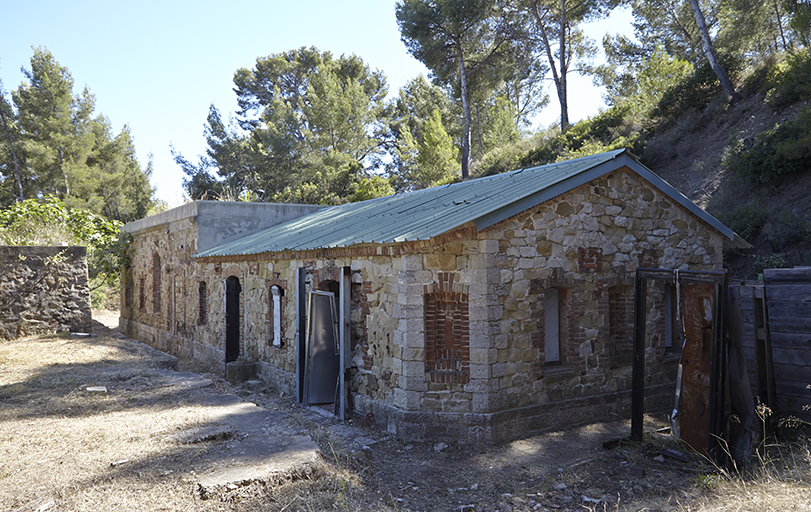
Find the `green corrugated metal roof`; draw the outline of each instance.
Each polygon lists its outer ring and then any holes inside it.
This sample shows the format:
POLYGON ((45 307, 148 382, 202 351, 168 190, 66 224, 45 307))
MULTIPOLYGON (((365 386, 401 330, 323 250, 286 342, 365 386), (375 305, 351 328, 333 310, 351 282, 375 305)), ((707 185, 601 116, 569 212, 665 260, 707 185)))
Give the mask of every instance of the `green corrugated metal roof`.
POLYGON ((281 251, 344 247, 360 244, 378 244, 429 239, 473 221, 482 229, 624 165, 630 166, 669 195, 732 239, 736 237, 734 233, 641 165, 625 149, 608 152, 458 183, 328 208, 267 229, 200 253, 196 257, 246 255, 281 251))

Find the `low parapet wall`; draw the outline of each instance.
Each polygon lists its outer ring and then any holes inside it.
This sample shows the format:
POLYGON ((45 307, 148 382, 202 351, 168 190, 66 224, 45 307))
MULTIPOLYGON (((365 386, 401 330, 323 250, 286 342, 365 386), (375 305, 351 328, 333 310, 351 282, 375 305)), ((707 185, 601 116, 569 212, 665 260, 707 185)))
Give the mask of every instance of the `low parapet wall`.
POLYGON ((29 335, 65 331, 91 333, 92 323, 86 254, 86 247, 28 246, 0 246, 0 339, 11 339, 29 335))

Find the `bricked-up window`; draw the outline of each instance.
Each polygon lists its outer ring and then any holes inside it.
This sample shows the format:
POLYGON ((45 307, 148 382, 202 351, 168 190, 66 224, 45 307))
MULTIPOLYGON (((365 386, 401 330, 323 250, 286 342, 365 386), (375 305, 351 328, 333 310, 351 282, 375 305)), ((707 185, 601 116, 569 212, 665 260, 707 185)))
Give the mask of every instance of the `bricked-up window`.
POLYGON ((205 281, 200 281, 198 287, 198 325, 206 325, 207 321, 207 285, 205 281))
POLYGON ((160 314, 161 308, 161 263, 160 256, 155 252, 152 259, 153 297, 153 314, 160 314))
POLYGON ((444 291, 429 293, 425 297, 426 372, 430 382, 443 383, 468 383, 470 378, 469 329, 468 299, 466 294, 444 291))
POLYGON ((146 300, 145 277, 139 277, 139 309, 143 311, 146 307, 146 300))
POLYGON ((277 347, 281 347, 282 343, 282 299, 284 292, 282 288, 276 284, 270 287, 271 297, 271 313, 270 317, 271 323, 271 344, 277 347))
POLYGON ((132 275, 128 269, 124 275, 125 286, 124 293, 124 308, 132 308, 134 290, 133 289, 133 280, 132 275))
POLYGON ((561 294, 558 288, 551 287, 545 289, 543 302, 544 318, 544 357, 545 363, 556 363, 561 362, 561 339, 560 330, 561 294))
POLYGON ((611 363, 615 367, 632 365, 633 336, 634 328, 634 291, 631 286, 619 285, 609 287, 609 305, 608 303, 610 336, 611 342, 610 347, 611 363))

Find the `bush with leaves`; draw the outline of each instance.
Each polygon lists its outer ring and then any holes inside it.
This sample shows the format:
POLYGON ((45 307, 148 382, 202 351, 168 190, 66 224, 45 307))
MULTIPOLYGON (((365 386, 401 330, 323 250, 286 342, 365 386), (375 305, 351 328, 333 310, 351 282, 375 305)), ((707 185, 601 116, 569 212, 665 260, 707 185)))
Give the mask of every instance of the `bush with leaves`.
POLYGON ((127 234, 120 231, 121 222, 112 221, 83 209, 69 208, 59 199, 53 196, 47 196, 41 200, 31 199, 16 203, 0 211, 0 244, 9 245, 49 245, 62 243, 87 247, 89 276, 93 290, 111 285, 115 288, 120 269, 129 264, 129 238, 127 234))
MULTIPOLYGON (((680 115, 685 111, 692 109, 702 109, 717 95, 722 91, 720 83, 717 76, 711 68, 707 61, 697 67, 692 73, 675 85, 669 88, 663 95, 657 106, 651 113, 651 117, 669 119, 680 115)), ((740 58, 728 55, 719 55, 719 61, 730 77, 734 81, 742 69, 743 63, 740 58)))
POLYGON ((775 72, 767 84, 770 88, 766 96, 766 103, 773 108, 781 108, 802 101, 811 99, 811 49, 806 49, 789 56, 785 61, 776 66, 775 72))
POLYGON ((764 184, 771 183, 779 176, 795 173, 811 171, 811 107, 804 106, 789 120, 759 134, 751 147, 747 149, 742 141, 737 144, 730 155, 729 166, 737 172, 747 182, 755 184, 764 184))
POLYGON ((542 144, 525 154, 520 160, 520 166, 527 167, 574 158, 629 147, 637 151, 640 138, 641 127, 634 122, 631 104, 626 103, 616 105, 590 118, 579 122, 570 128, 567 132, 545 140, 542 144))

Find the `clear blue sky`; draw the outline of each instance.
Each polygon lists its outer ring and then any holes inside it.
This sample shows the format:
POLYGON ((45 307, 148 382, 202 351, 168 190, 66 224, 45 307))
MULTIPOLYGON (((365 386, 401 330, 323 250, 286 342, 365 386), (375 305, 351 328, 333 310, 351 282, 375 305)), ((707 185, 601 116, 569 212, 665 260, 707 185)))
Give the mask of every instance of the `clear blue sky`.
MULTIPOLYGON (((155 171, 151 181, 159 197, 174 207, 182 202, 182 172, 171 158, 170 143, 192 161, 205 151, 203 128, 210 103, 215 103, 226 119, 236 108, 232 77, 239 67, 252 67, 258 57, 309 45, 338 55, 354 53, 387 75, 390 93, 394 93, 410 79, 428 70, 408 54, 400 39, 394 12, 394 0, 219 1, 151 0, 137 2, 28 0, 5 3, 0 12, 0 76, 7 94, 24 80, 20 67, 29 68, 33 45, 47 47, 61 65, 69 68, 75 82, 74 93, 87 86, 96 97, 96 114, 102 113, 110 119, 116 133, 129 124, 141 165, 145 167, 150 151, 154 156, 155 171)), ((600 91, 592 86, 590 78, 573 77, 570 94, 570 119, 575 120, 597 113, 603 105, 600 91)), ((588 33, 599 42, 606 32, 629 32, 631 15, 626 12, 591 27, 588 33)), ((538 119, 541 124, 551 124, 560 116, 554 100, 538 119)))

